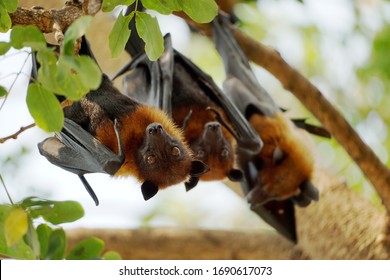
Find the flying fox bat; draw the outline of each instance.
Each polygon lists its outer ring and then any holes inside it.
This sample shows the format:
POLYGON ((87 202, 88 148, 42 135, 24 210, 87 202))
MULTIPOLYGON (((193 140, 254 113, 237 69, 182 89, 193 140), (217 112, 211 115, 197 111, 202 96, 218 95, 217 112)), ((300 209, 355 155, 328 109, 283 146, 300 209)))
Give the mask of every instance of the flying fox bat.
MULTIPOLYGON (((130 70, 134 70, 125 76, 123 82, 125 94, 133 96, 138 100, 157 107, 171 115, 175 123, 183 129, 185 138, 189 144, 196 158, 206 163, 210 167, 210 171, 199 178, 204 181, 229 179, 233 181, 238 181, 242 179, 242 171, 235 167, 235 145, 239 148, 245 147, 243 152, 251 154, 258 153, 262 145, 261 140, 238 110, 216 85, 210 76, 206 74, 181 53, 173 49, 169 34, 164 37, 165 45, 165 51, 158 61, 152 63, 143 52, 137 56, 116 75, 116 77, 130 70), (154 87, 160 88, 159 95, 154 95, 157 91, 149 90, 154 87), (140 85, 136 89, 133 85, 140 85), (143 86, 149 85, 149 89, 143 86)), ((135 47, 128 51, 134 56, 135 47)), ((194 186, 190 184, 185 186, 189 190, 194 186)))
POLYGON ((283 114, 282 110, 277 106, 272 98, 257 80, 251 69, 247 59, 229 29, 228 24, 228 19, 220 14, 213 22, 214 37, 217 49, 222 57, 225 67, 226 77, 223 87, 227 94, 261 137, 264 143, 264 147, 257 155, 251 156, 244 154, 239 154, 239 165, 244 171, 245 179, 242 183, 242 188, 253 210, 285 236, 291 240, 296 241, 294 210, 294 204, 304 207, 310 204, 312 200, 318 201, 319 197, 318 191, 311 182, 314 162, 310 149, 305 145, 307 140, 298 126, 324 136, 329 136, 325 130, 311 125, 306 125, 303 120, 298 120, 295 124, 283 114))
MULTIPOLYGON (((105 173, 116 176, 132 176, 142 182, 141 189, 144 199, 147 200, 154 196, 159 190, 184 181, 194 181, 209 169, 203 162, 194 159, 192 152, 184 140, 181 131, 177 129, 169 117, 162 111, 139 102, 120 93, 113 85, 109 78, 103 73, 101 84, 98 89, 92 90, 78 102, 69 102, 64 105, 65 123, 62 131, 38 144, 39 152, 53 164, 78 175, 97 206, 99 201, 83 175, 89 173, 105 173)), ((93 57, 88 43, 83 36, 79 54, 93 57)))

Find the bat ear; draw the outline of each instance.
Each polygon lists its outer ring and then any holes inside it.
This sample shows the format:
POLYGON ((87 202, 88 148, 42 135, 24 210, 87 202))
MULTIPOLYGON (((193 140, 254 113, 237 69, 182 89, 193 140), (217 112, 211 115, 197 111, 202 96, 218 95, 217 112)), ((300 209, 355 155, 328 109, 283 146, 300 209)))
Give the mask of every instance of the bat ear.
POLYGON ((308 198, 312 200, 317 201, 319 200, 319 192, 317 188, 309 181, 306 181, 300 185, 300 189, 303 195, 308 198))
POLYGON ((192 177, 199 177, 210 170, 209 166, 204 163, 203 162, 198 160, 193 160, 192 163, 191 167, 190 174, 192 177))
POLYGON ((241 170, 237 169, 231 169, 228 174, 229 175, 227 175, 230 180, 235 182, 240 181, 242 180, 243 176, 243 174, 241 170))
POLYGON ((198 183, 199 181, 199 177, 191 177, 189 181, 187 182, 185 182, 185 187, 187 192, 194 188, 198 183))
POLYGON ((266 192, 265 192, 261 186, 257 186, 250 191, 249 191, 246 197, 248 201, 251 205, 255 205, 260 204, 260 205, 264 204, 269 201, 274 199, 276 198, 272 196, 266 192))
POLYGON ((145 201, 149 200, 151 198, 157 194, 158 190, 159 190, 157 185, 150 181, 145 181, 141 186, 141 191, 145 201))

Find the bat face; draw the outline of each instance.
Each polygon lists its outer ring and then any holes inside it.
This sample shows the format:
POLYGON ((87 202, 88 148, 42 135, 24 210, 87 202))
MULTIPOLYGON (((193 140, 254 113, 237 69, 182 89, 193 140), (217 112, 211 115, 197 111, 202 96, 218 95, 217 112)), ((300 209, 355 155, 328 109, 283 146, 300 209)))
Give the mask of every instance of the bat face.
POLYGON ((264 147, 254 159, 256 167, 260 172, 256 180, 256 186, 248 198, 254 203, 264 203, 273 199, 282 200, 301 195, 302 188, 310 179, 312 175, 314 162, 308 149, 307 140, 291 122, 280 113, 276 113, 273 118, 268 117, 260 114, 253 114, 250 118, 250 122, 262 138, 264 142, 264 147))
POLYGON ((200 179, 206 181, 213 180, 221 180, 227 177, 235 177, 230 175, 232 169, 233 171, 233 165, 235 157, 232 145, 225 135, 221 126, 221 124, 215 121, 212 121, 205 124, 202 132, 199 138, 192 142, 190 146, 196 158, 206 163, 210 168, 211 172, 204 174, 200 179))
POLYGON ((145 135, 143 144, 137 152, 137 156, 138 160, 141 177, 149 181, 153 182, 161 188, 181 182, 186 180, 190 172, 192 159, 190 150, 186 147, 177 139, 168 134, 160 123, 153 123, 148 125, 145 131, 145 135))

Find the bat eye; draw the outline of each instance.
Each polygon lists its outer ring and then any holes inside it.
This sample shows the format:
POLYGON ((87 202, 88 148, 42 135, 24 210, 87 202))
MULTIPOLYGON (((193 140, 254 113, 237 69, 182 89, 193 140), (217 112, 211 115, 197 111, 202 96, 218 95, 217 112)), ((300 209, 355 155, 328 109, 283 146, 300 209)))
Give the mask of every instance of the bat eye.
POLYGON ((171 151, 172 155, 177 157, 180 156, 181 152, 179 148, 180 147, 174 146, 171 151))
POLYGON ((221 151, 221 157, 225 158, 229 157, 229 150, 225 148, 224 147, 221 151))
POLYGON ((154 155, 149 155, 146 160, 148 161, 146 162, 150 165, 152 165, 156 163, 156 156, 154 155))

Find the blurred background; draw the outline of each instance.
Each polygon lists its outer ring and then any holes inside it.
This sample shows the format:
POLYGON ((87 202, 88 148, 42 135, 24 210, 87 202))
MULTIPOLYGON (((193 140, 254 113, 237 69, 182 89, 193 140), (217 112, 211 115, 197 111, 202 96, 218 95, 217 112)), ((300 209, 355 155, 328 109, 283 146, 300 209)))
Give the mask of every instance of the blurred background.
MULTIPOLYGON (((368 145, 372 147, 382 161, 389 165, 390 138, 389 134, 390 112, 390 1, 378 0, 305 0, 301 3, 295 0, 259 0, 255 1, 237 1, 234 11, 241 29, 253 38, 278 50, 287 62, 299 71, 323 92, 326 97, 339 109, 368 145)), ((245 201, 221 182, 202 183, 186 194, 184 185, 172 186, 145 203, 140 192, 140 184, 131 178, 112 178, 98 173, 86 176, 100 200, 100 206, 96 207, 76 175, 67 172, 51 164, 39 154, 36 144, 50 135, 36 127, 20 134, 16 141, 12 139, 0 145, 0 172, 14 201, 33 196, 57 200, 76 200, 82 204, 86 212, 84 218, 63 227, 135 228, 142 227, 173 226, 233 230, 270 229, 254 214, 250 211, 245 201)), ((0 58, 0 85, 10 90, 9 96, 0 98, 0 139, 33 122, 25 103, 26 92, 31 66, 28 49, 20 51, 12 50, 0 58)), ((217 84, 221 85, 224 78, 222 63, 211 40, 201 35, 191 33, 185 22, 178 17, 157 15, 162 33, 171 33, 174 47, 189 57, 203 70, 214 77, 217 84)), ((380 202, 376 194, 359 169, 335 140, 315 139, 316 145, 315 154, 316 164, 343 178, 353 190, 366 197, 380 207, 380 202)), ((95 52, 100 65, 107 74, 112 75, 130 59, 124 52, 119 58, 111 59, 108 49, 108 34, 112 27, 117 10, 112 14, 99 13, 94 20, 92 28, 87 35, 95 52)), ((261 83, 272 95, 280 106, 288 110, 289 115, 296 118, 308 118, 311 123, 317 123, 309 112, 288 92, 284 91, 279 82, 267 72, 256 65, 252 65, 261 83)), ((64 1, 20 1, 20 6, 40 5, 46 8, 61 7, 64 1)), ((5 192, 0 185, 0 203, 9 202, 5 192)), ((0 41, 7 41, 9 34, 0 34, 0 41)))

